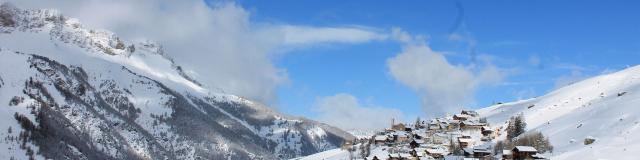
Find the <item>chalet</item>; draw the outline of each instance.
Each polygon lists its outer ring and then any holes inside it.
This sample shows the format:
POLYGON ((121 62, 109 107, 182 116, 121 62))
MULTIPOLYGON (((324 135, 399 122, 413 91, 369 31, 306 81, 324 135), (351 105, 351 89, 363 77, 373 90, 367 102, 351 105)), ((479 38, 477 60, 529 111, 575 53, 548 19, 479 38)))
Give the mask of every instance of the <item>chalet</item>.
POLYGON ((533 155, 532 154, 533 159, 545 159, 547 158, 543 155, 538 153, 533 155))
POLYGON ((451 130, 460 128, 460 125, 461 121, 459 120, 450 120, 448 124, 448 129, 451 130))
POLYGON ((513 159, 512 152, 511 150, 503 150, 502 153, 502 159, 513 159))
POLYGON ((387 143, 391 141, 391 138, 385 135, 376 135, 374 138, 374 142, 377 144, 383 144, 387 143))
POLYGON ((493 133, 493 129, 489 128, 491 127, 486 126, 482 126, 481 129, 481 131, 484 136, 488 136, 492 134, 493 133))
POLYGON ((481 123, 476 121, 464 121, 460 123, 460 128, 467 129, 480 129, 484 126, 486 126, 486 124, 485 123, 481 123))
POLYGON ((406 134, 400 134, 402 135, 397 135, 396 140, 396 142, 408 142, 409 140, 409 136, 406 134))
POLYGON ((433 122, 429 124, 428 127, 429 130, 439 130, 440 128, 440 127, 439 123, 435 123, 433 122))
POLYGON ((511 150, 513 159, 535 159, 533 155, 535 155, 537 154, 537 150, 533 147, 529 146, 516 146, 511 150))
POLYGON ((431 143, 436 144, 441 144, 446 141, 448 141, 448 135, 441 133, 436 133, 430 137, 431 141, 431 143))
POLYGON ((393 140, 396 142, 408 142, 410 139, 410 137, 408 133, 404 132, 394 132, 393 135, 393 140))
POLYGON ((481 145, 473 147, 473 157, 476 158, 489 158, 491 156, 492 152, 491 145, 481 145))
POLYGON ((426 149, 425 151, 427 155, 428 155, 434 158, 443 158, 445 154, 445 151, 442 149, 426 149))
POLYGON ((474 140, 467 136, 462 136, 464 137, 459 137, 458 140, 459 145, 463 148, 465 148, 473 144, 474 142, 474 140))
POLYGON ((401 159, 407 159, 414 156, 410 155, 412 154, 406 153, 400 153, 399 155, 401 159))

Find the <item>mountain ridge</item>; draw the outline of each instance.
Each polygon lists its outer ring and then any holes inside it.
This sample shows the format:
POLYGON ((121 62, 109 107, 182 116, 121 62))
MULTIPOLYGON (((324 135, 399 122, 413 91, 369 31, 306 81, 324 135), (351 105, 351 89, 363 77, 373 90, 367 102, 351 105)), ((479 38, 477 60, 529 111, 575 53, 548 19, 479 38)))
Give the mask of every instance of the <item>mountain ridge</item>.
POLYGON ((161 45, 151 42, 130 42, 122 40, 112 33, 102 30, 86 29, 75 19, 65 17, 55 10, 21 10, 8 3, 3 3, 0 8, 0 101, 8 103, 9 107, 2 107, 0 116, 8 118, 0 126, 8 131, 0 133, 0 145, 6 154, 0 155, 4 159, 16 158, 91 159, 279 159, 292 158, 338 147, 346 139, 353 139, 351 135, 334 127, 311 120, 280 114, 262 104, 233 95, 210 90, 186 74, 164 51, 161 45))

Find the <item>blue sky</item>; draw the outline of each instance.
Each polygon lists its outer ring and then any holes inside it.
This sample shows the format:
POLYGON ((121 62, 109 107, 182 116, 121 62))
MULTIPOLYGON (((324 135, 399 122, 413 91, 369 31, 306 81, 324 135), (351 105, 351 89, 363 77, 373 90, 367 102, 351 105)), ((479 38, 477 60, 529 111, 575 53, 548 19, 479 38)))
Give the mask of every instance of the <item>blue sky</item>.
MULTIPOLYGON (((239 1, 240 5, 250 11, 252 21, 315 26, 364 26, 382 30, 398 27, 410 33, 428 36, 427 44, 434 50, 448 53, 444 55, 451 64, 467 65, 477 63, 479 56, 489 60, 506 74, 504 80, 498 84, 480 86, 476 91, 474 102, 465 107, 475 108, 487 106, 495 102, 504 102, 541 95, 562 84, 610 71, 620 70, 629 65, 636 65, 640 56, 640 3, 636 1, 617 1, 613 2, 595 1, 428 1, 405 1, 401 3, 389 1, 363 3, 359 1, 307 1, 285 0, 278 3, 267 1, 239 1), (463 41, 456 41, 449 38, 451 34, 464 35, 476 42, 474 47, 463 41)), ((291 114, 312 117, 316 114, 312 107, 319 97, 331 96, 337 93, 348 93, 358 98, 362 103, 398 109, 410 116, 422 115, 420 96, 409 88, 399 83, 390 76, 385 61, 401 51, 400 43, 392 41, 374 41, 361 44, 326 44, 293 51, 276 59, 276 65, 287 70, 289 82, 277 89, 278 98, 277 105, 281 111, 291 114)))
POLYGON ((127 40, 151 40, 161 43, 165 51, 193 77, 210 89, 241 96, 263 103, 287 114, 307 117, 346 129, 374 129, 388 123, 392 117, 403 120, 412 120, 417 116, 434 116, 457 111, 463 107, 473 109, 488 106, 496 102, 508 102, 542 95, 554 89, 585 78, 622 69, 631 65, 637 65, 640 57, 640 1, 555 1, 547 0, 525 1, 474 1, 470 0, 450 1, 422 0, 397 2, 393 1, 302 1, 296 0, 264 1, 252 0, 226 1, 204 0, 165 1, 145 0, 82 1, 70 0, 45 1, 29 0, 10 0, 19 7, 36 8, 55 8, 67 16, 77 18, 87 27, 108 30, 127 40))

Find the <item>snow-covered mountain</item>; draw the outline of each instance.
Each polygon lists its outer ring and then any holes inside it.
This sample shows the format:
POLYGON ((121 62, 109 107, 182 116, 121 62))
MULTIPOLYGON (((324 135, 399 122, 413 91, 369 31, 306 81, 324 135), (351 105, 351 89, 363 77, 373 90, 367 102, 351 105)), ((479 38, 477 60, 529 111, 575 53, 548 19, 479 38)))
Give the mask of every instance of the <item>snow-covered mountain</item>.
POLYGON ((0 159, 25 159, 29 157, 53 159, 286 159, 310 154, 338 147, 346 139, 354 139, 352 135, 333 127, 307 119, 282 115, 261 104, 237 96, 211 91, 183 72, 182 68, 164 53, 161 45, 151 42, 140 42, 126 41, 107 31, 86 28, 75 19, 63 16, 54 10, 21 10, 5 2, 0 7, 0 102, 4 104, 0 109, 0 159))
POLYGON ((539 131, 548 136, 555 149, 551 159, 638 159, 634 154, 640 152, 640 66, 634 66, 618 72, 599 76, 566 86, 543 96, 531 99, 497 105, 478 110, 481 115, 487 117, 489 122, 495 125, 505 124, 509 117, 522 113, 527 121, 527 131, 539 131), (596 138, 595 143, 588 145, 584 144, 585 138, 596 138))

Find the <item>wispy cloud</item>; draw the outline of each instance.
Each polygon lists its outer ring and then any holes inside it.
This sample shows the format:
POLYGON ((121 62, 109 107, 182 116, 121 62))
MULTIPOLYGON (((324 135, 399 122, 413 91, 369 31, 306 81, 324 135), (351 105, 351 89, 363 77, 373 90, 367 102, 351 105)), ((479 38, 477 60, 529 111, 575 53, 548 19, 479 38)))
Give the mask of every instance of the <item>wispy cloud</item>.
POLYGON ((326 43, 362 43, 371 41, 376 40, 383 40, 387 38, 387 35, 383 34, 377 32, 372 29, 361 27, 320 27, 300 26, 286 25, 280 27, 284 35, 283 44, 286 45, 308 45, 326 43))

